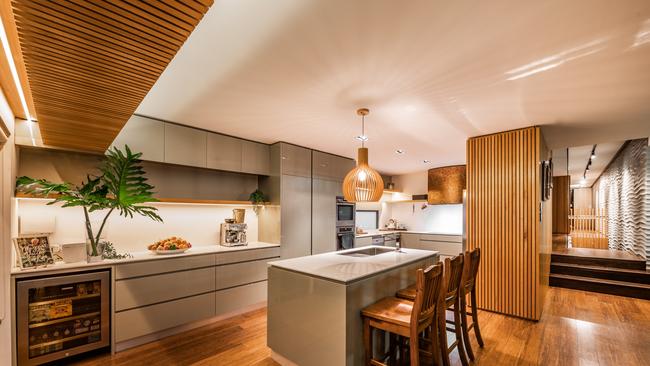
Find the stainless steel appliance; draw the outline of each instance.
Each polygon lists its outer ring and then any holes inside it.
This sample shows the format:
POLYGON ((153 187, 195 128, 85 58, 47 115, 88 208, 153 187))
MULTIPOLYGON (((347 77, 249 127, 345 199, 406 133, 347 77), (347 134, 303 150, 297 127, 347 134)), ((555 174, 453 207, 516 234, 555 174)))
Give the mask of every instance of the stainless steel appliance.
POLYGON ((354 248, 355 242, 355 231, 354 226, 341 226, 336 228, 337 242, 337 250, 341 250, 354 248))
POLYGON ((79 274, 65 275, 29 280, 18 280, 16 286, 16 329, 17 365, 35 365, 58 360, 87 351, 110 346, 110 335, 109 312, 110 300, 109 296, 110 278, 109 271, 98 271, 79 274))
POLYGON ((382 235, 372 236, 372 245, 384 246, 384 236, 382 235))
POLYGON ((336 213, 336 226, 339 227, 345 226, 348 227, 350 226, 355 227, 355 204, 347 201, 341 196, 337 196, 336 199, 337 212, 336 213))
POLYGON ((221 223, 220 242, 221 246, 244 246, 248 244, 246 237, 247 224, 243 223, 221 223))

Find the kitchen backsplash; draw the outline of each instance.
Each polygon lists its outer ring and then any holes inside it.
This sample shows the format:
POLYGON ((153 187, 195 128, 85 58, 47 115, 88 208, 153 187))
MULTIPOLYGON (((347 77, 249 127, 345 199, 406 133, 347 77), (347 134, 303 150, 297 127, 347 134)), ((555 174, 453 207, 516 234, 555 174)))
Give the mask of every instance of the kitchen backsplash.
MULTIPOLYGON (((105 238, 114 244, 118 252, 130 252, 146 250, 147 245, 157 240, 172 236, 179 236, 191 242, 193 246, 211 246, 219 243, 220 225, 227 218, 232 217, 232 208, 246 208, 245 221, 248 225, 247 238, 249 242, 258 241, 258 218, 251 206, 211 205, 164 203, 150 204, 156 207, 164 223, 155 222, 145 217, 124 218, 115 213, 111 215, 105 228, 105 238)), ((83 212, 81 208, 62 208, 58 205, 47 205, 48 201, 39 199, 16 199, 16 219, 23 217, 45 223, 51 222, 51 217, 55 218, 54 231, 50 237, 51 244, 79 243, 85 241, 84 223, 83 212)))
MULTIPOLYGON (((426 205, 420 202, 405 202, 403 203, 393 203, 384 205, 381 216, 383 218, 388 217, 396 219, 399 223, 405 225, 409 230, 441 233, 450 234, 462 234, 463 229, 462 225, 463 205, 426 205)), ((387 220, 380 222, 382 226, 386 224, 387 220)))

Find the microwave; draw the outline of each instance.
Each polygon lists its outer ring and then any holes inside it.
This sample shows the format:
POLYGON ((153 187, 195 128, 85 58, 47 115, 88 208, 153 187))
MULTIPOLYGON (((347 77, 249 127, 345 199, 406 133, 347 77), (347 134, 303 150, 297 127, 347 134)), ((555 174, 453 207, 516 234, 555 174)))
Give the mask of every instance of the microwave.
POLYGON ((347 201, 342 197, 336 197, 336 227, 349 226, 354 227, 355 223, 355 204, 347 201))

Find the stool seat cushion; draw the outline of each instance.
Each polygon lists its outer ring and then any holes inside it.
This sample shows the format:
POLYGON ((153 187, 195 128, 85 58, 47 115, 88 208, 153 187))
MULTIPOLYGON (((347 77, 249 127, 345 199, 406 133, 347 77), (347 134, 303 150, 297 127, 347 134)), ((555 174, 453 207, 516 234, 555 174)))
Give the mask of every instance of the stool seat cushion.
POLYGON ((409 327, 413 306, 413 302, 407 300, 394 297, 387 297, 375 303, 368 306, 361 311, 363 316, 402 326, 409 327))

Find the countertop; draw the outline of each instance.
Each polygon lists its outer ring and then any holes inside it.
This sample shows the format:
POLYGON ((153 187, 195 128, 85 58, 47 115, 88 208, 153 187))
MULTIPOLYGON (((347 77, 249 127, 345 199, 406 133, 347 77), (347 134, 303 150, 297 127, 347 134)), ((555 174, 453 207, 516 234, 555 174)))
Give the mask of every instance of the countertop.
POLYGON ((441 235, 445 235, 460 236, 463 234, 459 233, 451 233, 437 232, 429 231, 407 230, 380 230, 374 229, 376 230, 367 230, 367 234, 356 234, 356 238, 368 237, 373 236, 383 235, 395 233, 421 234, 441 235))
POLYGON ((13 267, 11 271, 11 275, 21 274, 25 274, 74 269, 89 269, 94 267, 98 267, 135 262, 168 259, 198 255, 225 253, 227 252, 251 250, 275 247, 279 247, 280 244, 267 243, 263 242, 252 242, 245 246, 226 247, 217 244, 193 246, 190 250, 180 254, 166 255, 156 254, 147 250, 135 252, 129 252, 134 258, 116 259, 109 259, 93 263, 88 263, 84 261, 72 263, 56 262, 55 264, 42 267, 26 269, 23 270, 17 267, 13 267))
MULTIPOLYGON (((341 253, 353 252, 365 248, 374 248, 372 246, 358 248, 290 259, 275 261, 268 263, 272 266, 343 284, 348 284, 377 274, 395 268, 430 257, 434 257, 440 254, 436 251, 402 248, 400 252, 391 251, 373 256, 357 257, 341 255, 341 253)), ((378 248, 387 248, 382 246, 378 248)))

